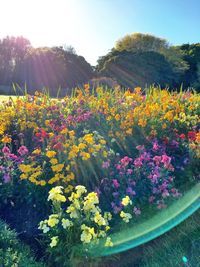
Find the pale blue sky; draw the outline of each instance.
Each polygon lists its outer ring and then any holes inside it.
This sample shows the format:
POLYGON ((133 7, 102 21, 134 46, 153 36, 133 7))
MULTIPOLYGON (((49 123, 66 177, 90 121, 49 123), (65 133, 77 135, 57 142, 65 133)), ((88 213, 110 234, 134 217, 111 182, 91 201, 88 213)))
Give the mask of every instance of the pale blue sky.
POLYGON ((0 38, 9 35, 22 35, 30 40, 34 46, 72 45, 76 49, 77 53, 84 56, 90 63, 94 65, 99 56, 105 55, 115 44, 116 40, 122 37, 126 34, 136 32, 149 33, 166 39, 173 44, 200 42, 200 0, 92 0, 0 0, 0 38))

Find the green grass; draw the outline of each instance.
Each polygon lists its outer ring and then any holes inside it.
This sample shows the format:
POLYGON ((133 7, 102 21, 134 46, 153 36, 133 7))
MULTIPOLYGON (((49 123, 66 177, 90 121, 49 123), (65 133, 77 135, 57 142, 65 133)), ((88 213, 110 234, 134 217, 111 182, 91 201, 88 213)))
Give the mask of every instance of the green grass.
POLYGON ((199 221, 200 217, 200 209, 191 216, 186 220, 177 226, 167 233, 145 244, 135 248, 119 254, 112 258, 104 257, 104 263, 97 265, 99 267, 185 267, 200 267, 200 225, 199 221), (187 257, 189 263, 184 264, 183 260, 183 256, 187 257))

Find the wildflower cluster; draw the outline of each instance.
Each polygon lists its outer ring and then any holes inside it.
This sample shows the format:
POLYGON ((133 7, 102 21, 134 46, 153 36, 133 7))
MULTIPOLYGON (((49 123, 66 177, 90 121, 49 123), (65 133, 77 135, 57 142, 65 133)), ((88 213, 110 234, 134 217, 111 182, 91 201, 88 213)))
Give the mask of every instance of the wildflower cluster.
MULTIPOLYGON (((70 236, 75 232, 80 241, 86 244, 90 243, 91 241, 98 242, 99 238, 106 237, 105 246, 112 246, 111 238, 107 237, 107 233, 110 229, 109 222, 112 218, 111 213, 107 212, 102 213, 101 209, 99 207, 99 199, 97 193, 91 192, 87 194, 87 189, 83 186, 79 185, 75 187, 75 191, 71 193, 70 197, 66 198, 63 194, 63 187, 59 186, 55 187, 50 190, 48 200, 51 200, 53 204, 53 209, 54 213, 50 215, 48 219, 41 221, 39 227, 45 235, 47 233, 51 240, 50 247, 61 246, 63 242, 66 242, 65 238, 70 236), (62 207, 61 203, 67 204, 67 208, 62 207)), ((77 241, 76 239, 73 240, 77 241)))

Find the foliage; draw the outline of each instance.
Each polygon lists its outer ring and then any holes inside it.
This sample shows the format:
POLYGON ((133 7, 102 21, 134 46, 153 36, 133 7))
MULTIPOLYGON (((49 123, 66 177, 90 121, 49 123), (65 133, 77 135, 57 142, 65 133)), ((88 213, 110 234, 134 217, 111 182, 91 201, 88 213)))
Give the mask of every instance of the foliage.
POLYGON ((185 71, 188 69, 188 64, 184 61, 182 51, 177 47, 170 46, 166 40, 147 34, 135 33, 131 35, 127 35, 116 43, 116 47, 111 50, 107 55, 99 58, 96 70, 102 75, 106 75, 117 80, 122 86, 129 87, 140 86, 144 87, 149 85, 155 83, 161 86, 175 87, 180 85, 180 80, 185 71))
MULTIPOLYGON (((65 91, 60 93, 65 96, 70 88, 83 84, 94 76, 93 70, 89 63, 81 56, 76 55, 75 51, 69 47, 51 47, 53 48, 45 47, 33 48, 28 40, 22 37, 7 37, 0 40, 0 75, 1 85, 10 86, 14 83, 19 84, 22 88, 27 87, 30 93, 35 93, 36 88, 41 89, 44 87, 49 88, 52 95, 56 96, 58 87, 65 88, 65 91)), ((22 93, 19 89, 18 93, 22 93)))
POLYGON ((199 70, 200 58, 200 43, 195 43, 197 44, 184 44, 178 47, 180 49, 181 49, 184 55, 184 59, 187 63, 189 66, 188 70, 185 72, 182 78, 184 86, 187 87, 195 87, 198 91, 200 88, 199 70))
POLYGON ((18 267, 16 266, 25 267, 40 267, 44 266, 44 265, 38 262, 36 262, 31 254, 29 249, 27 246, 23 245, 17 240, 15 232, 10 230, 7 226, 7 225, 0 221, 0 260, 1 266, 6 267, 18 267))
POLYGON ((127 35, 121 39, 116 42, 116 44, 115 49, 118 51, 123 51, 125 50, 131 52, 145 52, 149 51, 158 52, 162 49, 167 49, 169 45, 165 39, 162 39, 149 34, 136 33, 132 33, 134 34, 127 35))

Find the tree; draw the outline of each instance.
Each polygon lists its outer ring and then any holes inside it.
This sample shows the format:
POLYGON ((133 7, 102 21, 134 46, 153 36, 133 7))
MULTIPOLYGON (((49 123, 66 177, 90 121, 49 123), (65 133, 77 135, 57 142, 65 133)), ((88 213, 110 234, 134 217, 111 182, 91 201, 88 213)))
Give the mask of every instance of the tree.
POLYGON ((149 34, 136 33, 132 33, 134 34, 127 35, 121 39, 116 42, 115 50, 121 51, 125 50, 131 52, 145 52, 149 51, 160 52, 162 48, 163 49, 167 49, 169 46, 168 42, 165 39, 159 38, 149 34))
POLYGON ((31 46, 30 41, 27 39, 23 37, 10 37, 8 36, 0 40, 0 78, 1 84, 8 84, 12 83, 13 80, 16 75, 16 66, 22 62, 28 50, 31 46))
POLYGON ((188 65, 184 59, 182 51, 179 47, 170 46, 166 40, 147 34, 136 33, 128 35, 118 41, 117 42, 115 48, 112 48, 108 54, 99 58, 96 70, 102 75, 108 75, 112 78, 116 78, 118 82, 125 86, 145 86, 145 84, 157 83, 164 86, 166 85, 179 87, 181 83, 181 79, 188 67, 188 65))

